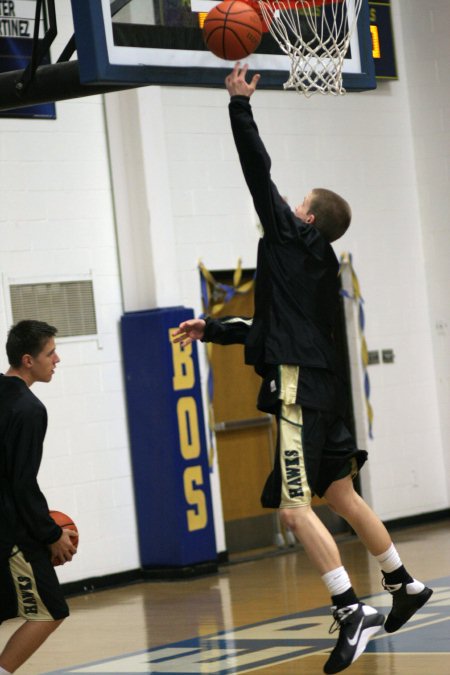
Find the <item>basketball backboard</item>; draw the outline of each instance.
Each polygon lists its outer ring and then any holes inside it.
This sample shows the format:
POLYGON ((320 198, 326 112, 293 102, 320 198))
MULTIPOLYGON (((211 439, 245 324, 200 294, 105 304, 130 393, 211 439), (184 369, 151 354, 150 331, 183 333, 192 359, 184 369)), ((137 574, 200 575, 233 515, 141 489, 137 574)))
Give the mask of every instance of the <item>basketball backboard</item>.
MULTIPOLYGON (((72 0, 72 4, 81 82, 85 84, 160 84, 190 86, 223 86, 224 78, 234 64, 220 59, 209 52, 204 45, 201 27, 206 14, 219 0, 90 0, 86 2, 72 0)), ((363 5, 344 65, 344 87, 349 91, 375 88, 375 79, 367 0, 363 0, 363 5)), ((282 53, 271 35, 266 32, 257 51, 245 60, 252 70, 262 73, 259 88, 281 88, 289 70, 289 58, 282 53)), ((344 0, 351 9, 354 0, 344 0)))

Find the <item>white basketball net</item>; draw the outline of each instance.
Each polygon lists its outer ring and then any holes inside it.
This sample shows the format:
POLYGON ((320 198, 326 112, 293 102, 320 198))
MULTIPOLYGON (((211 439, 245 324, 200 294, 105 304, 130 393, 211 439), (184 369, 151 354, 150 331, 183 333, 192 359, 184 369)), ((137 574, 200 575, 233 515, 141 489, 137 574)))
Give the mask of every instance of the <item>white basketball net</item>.
POLYGON ((290 58, 291 63, 289 79, 284 83, 284 89, 295 89, 308 97, 315 93, 341 95, 346 93, 341 79, 345 56, 349 48, 351 38, 356 26, 362 0, 276 0, 258 0, 259 7, 270 32, 284 53, 290 58))

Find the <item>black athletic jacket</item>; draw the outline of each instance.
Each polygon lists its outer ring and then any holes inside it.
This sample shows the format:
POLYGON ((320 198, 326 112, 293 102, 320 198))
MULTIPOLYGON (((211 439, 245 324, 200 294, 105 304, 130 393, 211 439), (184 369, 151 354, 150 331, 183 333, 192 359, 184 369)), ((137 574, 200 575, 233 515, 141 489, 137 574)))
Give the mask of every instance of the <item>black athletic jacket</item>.
POLYGON ((17 377, 0 375, 0 556, 8 555, 14 545, 18 545, 26 555, 45 545, 53 543, 61 537, 62 529, 50 518, 47 502, 38 485, 37 476, 42 457, 43 443, 47 426, 47 415, 45 407, 33 393, 24 381, 17 377))
POLYGON ((241 96, 232 96, 229 107, 232 130, 242 169, 264 232, 258 246, 257 267, 255 286, 255 311, 252 324, 245 339, 245 359, 247 364, 293 364, 335 372, 335 353, 332 334, 339 300, 338 261, 330 244, 316 228, 298 219, 280 194, 271 179, 271 161, 254 122, 249 98, 241 96))

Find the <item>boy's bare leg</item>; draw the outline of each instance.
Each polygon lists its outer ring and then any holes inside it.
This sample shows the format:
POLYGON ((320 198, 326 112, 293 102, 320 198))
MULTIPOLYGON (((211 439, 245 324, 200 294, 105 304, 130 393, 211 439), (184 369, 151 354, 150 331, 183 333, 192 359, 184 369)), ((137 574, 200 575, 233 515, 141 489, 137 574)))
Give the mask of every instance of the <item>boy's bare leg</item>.
POLYGON ((313 510, 311 506, 300 506, 300 507, 280 509, 280 518, 283 524, 290 529, 301 543, 306 553, 313 564, 318 571, 322 575, 341 566, 342 564, 339 552, 334 539, 328 530, 313 510))
MULTIPOLYGON (((384 525, 378 517, 354 489, 351 476, 333 482, 324 495, 331 509, 343 517, 351 526, 372 555, 378 556, 388 550, 392 543, 391 537, 384 525)), ((333 537, 310 506, 302 506, 294 508, 280 509, 280 518, 284 525, 290 528, 303 546, 309 558, 321 575, 341 566, 342 564, 338 549, 333 537)))
POLYGON ((54 630, 62 623, 63 619, 54 621, 25 621, 11 637, 5 646, 0 656, 0 666, 10 673, 14 673, 45 641, 54 630))
POLYGON ((331 596, 333 616, 336 623, 339 627, 339 637, 333 650, 324 666, 324 673, 336 673, 346 668, 362 654, 368 641, 381 627, 385 617, 374 608, 359 602, 343 564, 334 538, 315 513, 310 505, 291 508, 280 509, 280 517, 283 523, 291 529, 302 544, 310 560, 319 572, 331 596))
POLYGON ((389 548, 392 543, 391 538, 386 528, 379 518, 366 503, 357 493, 354 489, 352 480, 350 476, 345 477, 332 483, 324 495, 330 508, 344 518, 351 526, 359 538, 373 556, 377 556, 382 554, 389 548))
POLYGON ((357 493, 354 489, 351 477, 347 477, 334 482, 324 495, 331 508, 344 518, 349 523, 368 550, 378 560, 383 576, 383 586, 391 593, 393 601, 392 609, 385 622, 385 630, 389 633, 395 632, 405 624, 430 598, 433 591, 422 583, 411 576, 404 566, 387 530, 379 518, 357 493))

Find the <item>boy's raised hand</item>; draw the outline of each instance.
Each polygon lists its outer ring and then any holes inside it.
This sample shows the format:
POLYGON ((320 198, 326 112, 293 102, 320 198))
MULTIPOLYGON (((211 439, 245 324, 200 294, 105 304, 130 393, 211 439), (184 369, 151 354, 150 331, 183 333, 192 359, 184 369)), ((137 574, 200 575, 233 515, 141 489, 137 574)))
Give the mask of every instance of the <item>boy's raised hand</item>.
POLYGON ((230 96, 237 95, 245 96, 250 98, 254 92, 260 79, 260 74, 255 74, 249 84, 246 79, 246 75, 248 70, 248 64, 241 66, 241 62, 237 62, 232 71, 225 79, 225 84, 230 96))

